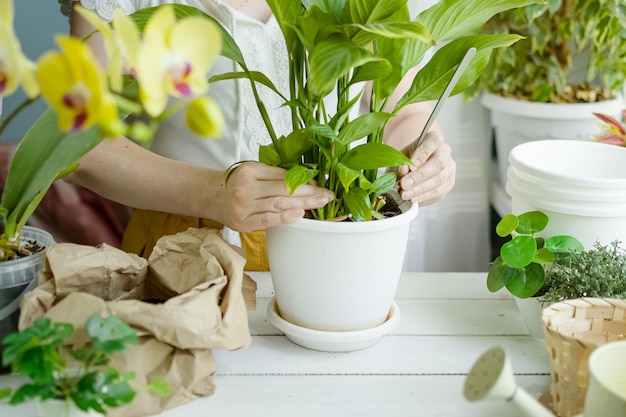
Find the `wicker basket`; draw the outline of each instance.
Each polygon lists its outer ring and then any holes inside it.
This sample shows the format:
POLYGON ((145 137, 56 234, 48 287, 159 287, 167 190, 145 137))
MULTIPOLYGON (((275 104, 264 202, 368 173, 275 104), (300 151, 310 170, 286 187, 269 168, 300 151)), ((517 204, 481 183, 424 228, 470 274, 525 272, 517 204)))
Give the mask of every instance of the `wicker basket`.
POLYGON ((626 339, 626 300, 599 298, 580 298, 556 303, 543 309, 542 318, 546 339, 547 348, 551 358, 551 372, 552 380, 550 388, 554 412, 561 417, 572 417, 582 413, 589 378, 587 362, 590 354, 597 346, 613 341, 626 339))

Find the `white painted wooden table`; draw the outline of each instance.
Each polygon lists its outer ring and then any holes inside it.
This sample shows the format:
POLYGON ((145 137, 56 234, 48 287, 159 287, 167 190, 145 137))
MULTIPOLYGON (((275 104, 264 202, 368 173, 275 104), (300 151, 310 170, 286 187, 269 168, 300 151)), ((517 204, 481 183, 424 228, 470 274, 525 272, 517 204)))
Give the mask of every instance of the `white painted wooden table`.
MULTIPOLYGON (((404 273, 395 298, 401 312, 401 321, 397 328, 374 345, 363 350, 346 353, 326 353, 306 349, 292 343, 266 320, 266 307, 273 294, 269 273, 254 273, 250 275, 258 282, 258 309, 248 315, 253 342, 248 349, 236 351, 214 351, 218 372, 214 381, 217 387, 215 394, 162 413, 158 417, 203 417, 208 416, 231 417, 259 416, 284 417, 412 416, 419 417, 513 417, 519 415, 511 405, 497 402, 468 403, 463 397, 462 390, 466 375, 477 358, 486 350, 499 344, 509 352, 517 383, 537 399, 549 384, 549 358, 544 343, 529 337, 513 299, 502 291, 494 294, 487 292, 484 273, 404 273)), ((0 407, 0 417, 31 417, 35 415, 31 404, 16 408, 0 407)), ((5 386, 9 377, 0 377, 0 386, 5 386)))

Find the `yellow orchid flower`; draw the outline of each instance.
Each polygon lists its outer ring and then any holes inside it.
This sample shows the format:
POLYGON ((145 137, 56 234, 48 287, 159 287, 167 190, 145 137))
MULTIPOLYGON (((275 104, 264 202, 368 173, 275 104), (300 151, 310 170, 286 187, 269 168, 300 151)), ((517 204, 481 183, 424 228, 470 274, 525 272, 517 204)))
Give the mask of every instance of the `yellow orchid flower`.
POLYGON ((220 137, 224 123, 224 116, 219 106, 215 101, 208 97, 204 96, 192 100, 188 108, 186 116, 186 124, 191 131, 199 135, 207 137, 216 138, 220 137))
POLYGON ((24 55, 17 37, 14 32, 13 27, 13 20, 14 12, 12 0, 0 0, 0 96, 11 94, 21 85, 26 94, 30 98, 36 97, 39 92, 39 88, 36 82, 33 74, 34 70, 34 65, 24 55))
POLYGON ((140 96, 147 113, 157 117, 165 109, 169 95, 179 98, 191 98, 204 95, 208 87, 207 79, 209 70, 220 51, 221 45, 221 35, 212 22, 200 17, 187 17, 177 21, 172 8, 165 6, 156 11, 147 23, 138 55, 137 68, 137 75, 140 85, 140 96))
POLYGON ((43 55, 40 59, 37 70, 37 78, 42 89, 42 95, 54 110, 58 113, 59 121, 59 128, 63 131, 79 131, 98 123, 103 133, 108 136, 119 134, 121 124, 117 117, 117 110, 113 98, 107 88, 104 75, 95 57, 89 47, 74 37, 58 36, 56 40, 62 52, 51 51, 43 55))
POLYGON ((137 57, 140 41, 140 36, 139 31, 131 18, 118 9, 115 10, 113 25, 115 31, 94 12, 78 5, 75 10, 101 33, 103 37, 108 62, 107 67, 107 74, 113 91, 120 92, 123 86, 123 72, 130 74, 134 74, 136 65, 137 57))

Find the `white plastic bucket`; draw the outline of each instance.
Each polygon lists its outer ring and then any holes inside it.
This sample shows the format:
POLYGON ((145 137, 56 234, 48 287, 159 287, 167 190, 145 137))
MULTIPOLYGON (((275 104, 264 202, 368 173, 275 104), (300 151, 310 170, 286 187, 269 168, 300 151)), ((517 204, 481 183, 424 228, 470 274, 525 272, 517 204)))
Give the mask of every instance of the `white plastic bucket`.
POLYGON ((547 236, 565 234, 577 237, 584 245, 586 249, 591 249, 596 241, 606 245, 615 240, 626 242, 626 148, 588 141, 568 140, 546 140, 524 143, 513 148, 509 156, 510 167, 507 173, 506 189, 512 200, 512 213, 519 214, 532 210, 541 210, 551 218, 548 226, 542 235, 547 236))
POLYGON ((481 100, 483 105, 491 111, 491 121, 496 137, 496 147, 499 177, 504 181, 508 166, 508 157, 510 152, 515 146, 532 141, 543 140, 588 140, 591 136, 601 133, 601 122, 593 113, 603 113, 619 118, 624 104, 621 96, 614 99, 595 103, 541 103, 507 98, 496 94, 484 93, 481 100))

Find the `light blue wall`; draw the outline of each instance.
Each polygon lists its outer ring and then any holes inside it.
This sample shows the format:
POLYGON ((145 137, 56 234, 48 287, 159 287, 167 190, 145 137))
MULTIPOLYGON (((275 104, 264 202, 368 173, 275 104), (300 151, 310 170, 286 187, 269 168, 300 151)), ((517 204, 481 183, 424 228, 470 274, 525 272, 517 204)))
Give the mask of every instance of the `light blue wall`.
MULTIPOLYGON (((55 34, 67 34, 69 30, 68 18, 61 14, 58 2, 54 0, 13 0, 15 7, 15 21, 14 26, 21 43, 23 51, 30 60, 35 61, 47 50, 57 49, 53 39, 55 34)), ((0 139, 0 141, 13 140, 19 140, 38 116, 44 111, 45 106, 40 100, 21 113, 7 128, 0 139)), ((20 89, 12 95, 3 99, 2 115, 5 116, 26 99, 23 93, 20 89)))

